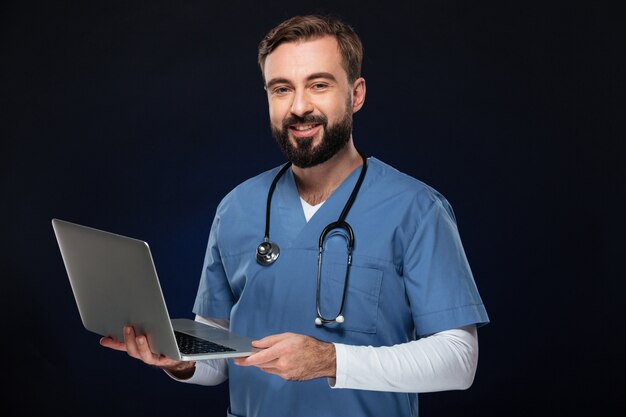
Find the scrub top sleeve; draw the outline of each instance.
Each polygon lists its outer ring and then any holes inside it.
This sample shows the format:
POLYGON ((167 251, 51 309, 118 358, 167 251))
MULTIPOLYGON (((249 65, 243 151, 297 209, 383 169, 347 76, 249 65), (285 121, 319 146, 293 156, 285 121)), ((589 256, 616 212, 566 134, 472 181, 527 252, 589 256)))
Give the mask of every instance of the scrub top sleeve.
POLYGON ((407 293, 417 334, 421 337, 439 332, 472 324, 483 325, 489 321, 485 308, 479 294, 467 259, 462 245, 454 215, 451 208, 444 198, 436 198, 426 212, 420 216, 415 233, 407 235, 406 249, 403 268, 407 293))
POLYGON ((201 316, 206 317, 230 319, 230 311, 234 302, 234 297, 222 263, 220 252, 218 245, 220 228, 220 220, 219 215, 216 215, 211 228, 199 285, 193 309, 194 313, 201 316))

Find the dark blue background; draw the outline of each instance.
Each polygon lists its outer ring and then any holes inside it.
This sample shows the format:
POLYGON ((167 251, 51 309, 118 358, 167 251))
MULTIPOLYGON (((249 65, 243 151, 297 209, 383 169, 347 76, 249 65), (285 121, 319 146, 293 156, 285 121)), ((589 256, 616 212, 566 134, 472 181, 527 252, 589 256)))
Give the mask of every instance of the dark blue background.
POLYGON ((493 323, 480 330, 480 364, 471 390, 420 395, 421 416, 610 415, 624 393, 624 350, 618 342, 624 330, 624 151, 624 114, 623 15, 601 2, 573 2, 425 1, 403 2, 323 1, 298 5, 293 2, 92 1, 6 2, 0 7, 1 89, 2 284, 4 397, 2 415, 50 414, 103 416, 174 415, 201 409, 208 416, 222 416, 227 405, 227 386, 205 387, 177 384, 162 373, 98 345, 98 337, 82 328, 50 222, 53 216, 149 241, 172 316, 190 316, 212 217, 219 201, 235 184, 284 161, 269 133, 266 101, 256 60, 256 45, 268 29, 294 13, 335 12, 354 26, 366 45, 363 72, 368 87, 365 107, 355 116, 355 142, 360 149, 434 186, 452 202, 471 267, 493 323), (23 330, 33 338, 17 341, 23 330))

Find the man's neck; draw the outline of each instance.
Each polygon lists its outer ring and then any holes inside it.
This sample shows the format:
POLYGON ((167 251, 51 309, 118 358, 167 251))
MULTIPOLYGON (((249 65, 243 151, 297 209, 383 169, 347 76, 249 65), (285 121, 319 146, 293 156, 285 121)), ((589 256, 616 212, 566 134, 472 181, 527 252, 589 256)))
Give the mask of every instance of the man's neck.
POLYGON ((351 139, 346 146, 330 159, 324 163, 308 168, 300 168, 292 165, 292 168, 300 196, 311 205, 315 205, 326 200, 339 186, 358 166, 362 165, 362 160, 351 139))

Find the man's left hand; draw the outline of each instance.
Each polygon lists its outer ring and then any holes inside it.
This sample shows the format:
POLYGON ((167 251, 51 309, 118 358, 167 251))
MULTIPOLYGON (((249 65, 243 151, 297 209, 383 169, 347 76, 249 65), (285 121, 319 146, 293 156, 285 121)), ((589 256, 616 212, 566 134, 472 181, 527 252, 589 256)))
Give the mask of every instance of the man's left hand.
POLYGON ((324 377, 334 378, 336 374, 336 354, 334 344, 323 342, 312 337, 291 333, 283 333, 265 337, 252 343, 253 347, 264 349, 245 358, 238 358, 234 359, 235 364, 242 366, 255 366, 268 373, 277 375, 287 380, 297 380, 301 381, 324 377))

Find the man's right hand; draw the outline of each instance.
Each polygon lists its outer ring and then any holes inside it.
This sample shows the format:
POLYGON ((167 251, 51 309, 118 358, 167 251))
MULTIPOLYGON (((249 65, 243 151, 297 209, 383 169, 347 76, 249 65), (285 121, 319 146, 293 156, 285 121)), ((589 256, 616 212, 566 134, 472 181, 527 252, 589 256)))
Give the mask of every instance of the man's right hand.
POLYGON ((169 372, 174 376, 180 379, 188 379, 195 373, 195 362, 189 361, 180 361, 169 358, 164 355, 155 354, 150 350, 147 339, 144 335, 136 336, 133 326, 124 326, 124 342, 116 341, 109 337, 104 337, 100 339, 100 344, 105 347, 120 351, 125 351, 128 355, 141 361, 149 365, 160 368, 169 372))

